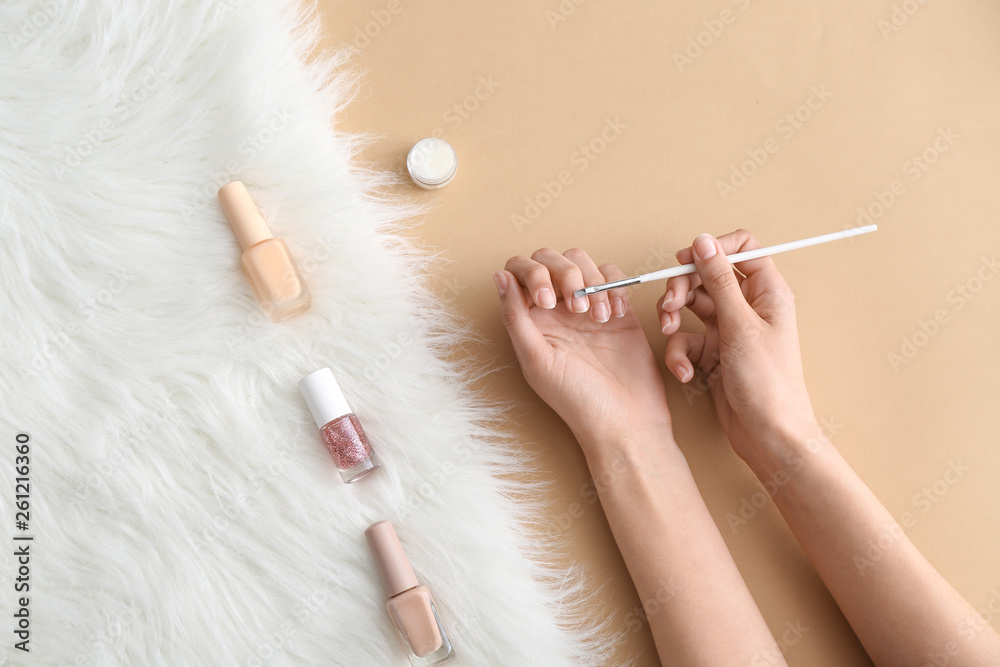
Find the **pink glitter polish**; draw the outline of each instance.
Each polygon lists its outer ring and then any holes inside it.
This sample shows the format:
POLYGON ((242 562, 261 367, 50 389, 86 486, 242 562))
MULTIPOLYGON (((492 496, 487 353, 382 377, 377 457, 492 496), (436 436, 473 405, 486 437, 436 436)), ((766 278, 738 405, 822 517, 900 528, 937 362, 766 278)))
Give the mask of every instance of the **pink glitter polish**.
POLYGON ((307 376, 299 383, 299 387, 308 405, 327 448, 344 481, 349 484, 377 469, 380 464, 357 417, 354 415, 329 368, 323 368, 307 376))
POLYGON ((327 448, 339 469, 348 470, 360 464, 373 453, 363 428, 355 415, 349 414, 330 422, 321 428, 321 433, 327 448))

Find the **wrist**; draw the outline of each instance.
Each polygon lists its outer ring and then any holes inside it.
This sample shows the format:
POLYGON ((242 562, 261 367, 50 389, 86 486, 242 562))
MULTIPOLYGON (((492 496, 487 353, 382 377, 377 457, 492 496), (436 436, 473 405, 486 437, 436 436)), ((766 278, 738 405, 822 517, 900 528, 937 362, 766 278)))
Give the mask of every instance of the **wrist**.
POLYGON ((641 460, 656 452, 673 452, 680 453, 675 441, 670 420, 668 416, 663 420, 644 423, 630 422, 626 428, 611 429, 607 428, 572 430, 591 468, 599 467, 610 461, 618 462, 622 461, 641 460))
POLYGON ((810 418, 795 422, 782 422, 762 431, 759 437, 755 439, 755 452, 744 458, 759 479, 772 478, 777 471, 791 472, 801 470, 808 461, 817 455, 833 447, 826 433, 815 419, 810 418))

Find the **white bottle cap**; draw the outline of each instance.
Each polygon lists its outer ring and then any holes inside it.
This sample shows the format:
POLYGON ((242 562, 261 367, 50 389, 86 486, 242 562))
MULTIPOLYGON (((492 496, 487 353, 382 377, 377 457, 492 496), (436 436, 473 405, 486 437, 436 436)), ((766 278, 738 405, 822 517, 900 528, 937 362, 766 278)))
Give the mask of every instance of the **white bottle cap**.
POLYGON ((299 388, 315 420, 317 427, 321 428, 330 422, 352 412, 345 397, 339 387, 334 376, 329 368, 323 368, 310 374, 300 381, 299 388))
POLYGON ((457 156, 452 146, 444 140, 436 137, 428 137, 417 142, 410 150, 407 157, 407 170, 416 184, 425 189, 435 189, 443 187, 452 180, 457 170, 457 156))

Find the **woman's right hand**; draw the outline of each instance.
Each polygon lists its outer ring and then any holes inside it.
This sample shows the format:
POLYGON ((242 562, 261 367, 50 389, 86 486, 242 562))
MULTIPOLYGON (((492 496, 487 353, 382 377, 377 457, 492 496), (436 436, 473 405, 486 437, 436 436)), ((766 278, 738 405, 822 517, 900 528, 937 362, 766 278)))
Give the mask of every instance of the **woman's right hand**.
POLYGON ((803 378, 792 291, 769 257, 738 263, 735 271, 725 255, 761 247, 751 233, 741 229, 715 239, 706 233, 699 236, 690 247, 677 252, 678 262, 696 264, 697 273, 670 279, 657 306, 663 333, 669 336, 666 352, 666 366, 683 384, 693 381, 696 367, 703 373, 696 386, 710 389, 720 421, 738 455, 752 465, 764 457, 785 456, 788 443, 805 443, 818 435, 819 431, 803 378), (705 324, 705 333, 679 332, 680 309, 686 306, 705 324))

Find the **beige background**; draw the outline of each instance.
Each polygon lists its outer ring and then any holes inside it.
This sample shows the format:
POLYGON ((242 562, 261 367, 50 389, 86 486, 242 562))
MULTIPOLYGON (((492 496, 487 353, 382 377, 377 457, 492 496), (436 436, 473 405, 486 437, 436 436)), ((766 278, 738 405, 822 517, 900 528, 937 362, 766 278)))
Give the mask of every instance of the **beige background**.
MULTIPOLYGON (((442 133, 458 151, 460 166, 455 182, 437 193, 400 188, 432 208, 413 233, 448 259, 435 267, 438 293, 488 341, 471 352, 503 369, 482 387, 488 395, 524 405, 513 431, 542 457, 538 477, 554 480, 549 530, 566 537, 565 564, 578 563, 603 589, 591 597, 592 611, 622 633, 618 661, 640 655, 640 665, 658 664, 651 637, 633 611, 640 604, 599 506, 589 503, 587 466, 567 429, 523 382, 500 322, 490 273, 512 255, 579 246, 631 273, 673 265, 672 253, 703 231, 720 234, 742 225, 770 244, 857 225, 859 207, 869 209, 882 229, 873 236, 783 256, 776 262, 797 293, 804 362, 814 404, 843 453, 898 519, 909 511, 907 534, 969 601, 1000 627, 997 424, 1000 281, 989 262, 1000 246, 997 180, 1000 169, 1000 5, 990 0, 889 4, 850 1, 809 4, 753 0, 667 3, 545 2, 449 3, 367 0, 320 3, 328 47, 363 46, 355 65, 366 72, 359 100, 346 109, 338 128, 379 135, 362 158, 400 172, 407 149, 422 136, 442 133), (717 184, 767 144, 766 162, 724 199, 717 184), (524 215, 528 199, 543 205, 537 218, 519 228, 511 216, 524 215), (566 169, 573 180, 549 201, 544 188, 566 169), (610 120, 622 126, 603 143, 598 139, 610 120), (591 141, 601 153, 590 160, 577 152, 591 141), (690 61, 678 63, 675 54, 690 48, 690 61), (944 474, 956 461, 962 476, 944 474), (802 122, 782 121, 797 111, 802 122)), ((719 527, 779 643, 789 623, 809 630, 785 647, 791 665, 865 665, 868 657, 770 503, 734 532, 728 521, 761 487, 729 448, 706 396, 687 396, 671 377, 666 384, 678 438, 719 527)), ((665 347, 653 310, 661 285, 635 289, 631 295, 658 356, 665 347)))

